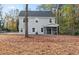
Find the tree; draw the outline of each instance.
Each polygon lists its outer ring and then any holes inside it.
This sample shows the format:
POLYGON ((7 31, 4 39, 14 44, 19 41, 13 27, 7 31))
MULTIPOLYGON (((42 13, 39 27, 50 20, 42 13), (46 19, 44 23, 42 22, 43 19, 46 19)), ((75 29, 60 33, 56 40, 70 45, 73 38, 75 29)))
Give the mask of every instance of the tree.
POLYGON ((18 31, 18 27, 19 23, 18 25, 19 21, 19 10, 17 9, 11 9, 7 14, 6 12, 6 16, 4 17, 6 17, 5 21, 9 21, 5 24, 7 24, 7 29, 10 29, 12 31, 18 31))
POLYGON ((0 3, 0 27, 2 27, 1 24, 3 22, 1 22, 3 18, 2 17, 2 13, 3 7, 0 3))
POLYGON ((79 35, 79 4, 76 4, 75 7, 75 15, 74 13, 75 17, 75 35, 79 35))
POLYGON ((28 37, 28 4, 26 4, 26 8, 25 17, 25 37, 28 37))
MULTIPOLYGON (((76 15, 75 10, 76 12, 75 5, 71 5, 67 4, 69 5, 63 5, 59 10, 59 15, 58 13, 59 17, 58 19, 59 23, 59 30, 60 34, 68 34, 75 35, 77 28, 79 31, 79 26, 78 28, 79 24, 78 23, 79 21, 75 19, 77 18, 76 15)), ((79 18, 78 17, 78 19, 79 19, 79 18)))
POLYGON ((37 9, 41 11, 46 10, 47 11, 48 10, 52 10, 53 4, 42 4, 38 6, 37 9))
POLYGON ((17 31, 19 31, 19 27, 18 29, 19 23, 19 9, 16 9, 15 12, 15 17, 17 25, 16 24, 17 28, 17 31))
POLYGON ((0 19, 2 19, 2 11, 3 7, 0 3, 0 19))

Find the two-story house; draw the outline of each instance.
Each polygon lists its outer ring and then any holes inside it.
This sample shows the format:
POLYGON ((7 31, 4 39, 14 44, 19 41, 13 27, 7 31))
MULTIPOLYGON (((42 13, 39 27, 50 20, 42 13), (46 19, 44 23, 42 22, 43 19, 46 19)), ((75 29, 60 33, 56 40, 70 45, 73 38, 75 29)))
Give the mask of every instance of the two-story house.
MULTIPOLYGON (((54 14, 50 11, 28 11, 28 34, 37 34, 35 33, 42 34, 58 34, 58 29, 59 25, 57 24, 56 23, 56 18, 54 14)), ((25 32, 25 19, 24 21, 25 15, 25 11, 21 11, 19 15, 19 33, 24 34, 25 32)))

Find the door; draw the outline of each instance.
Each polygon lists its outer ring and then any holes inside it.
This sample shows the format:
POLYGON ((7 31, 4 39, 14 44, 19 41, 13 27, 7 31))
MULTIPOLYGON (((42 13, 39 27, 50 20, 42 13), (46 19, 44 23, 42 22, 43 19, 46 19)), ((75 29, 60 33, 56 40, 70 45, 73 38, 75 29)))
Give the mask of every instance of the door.
POLYGON ((54 35, 58 34, 57 33, 57 27, 53 27, 52 30, 54 35))
POLYGON ((51 34, 51 28, 48 27, 47 30, 47 34, 51 34))

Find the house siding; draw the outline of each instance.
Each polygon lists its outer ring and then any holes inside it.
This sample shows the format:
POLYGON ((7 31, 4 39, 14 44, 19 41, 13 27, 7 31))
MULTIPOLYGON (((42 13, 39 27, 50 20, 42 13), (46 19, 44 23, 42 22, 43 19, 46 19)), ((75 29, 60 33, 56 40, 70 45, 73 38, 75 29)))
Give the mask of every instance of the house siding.
MULTIPOLYGON (((54 23, 55 23, 55 17, 28 17, 28 34, 36 34, 34 33, 38 32, 38 34, 44 34, 44 29, 42 33, 41 31, 41 28, 45 28, 43 27, 47 25, 50 24, 51 24, 50 21, 50 19, 52 19, 52 23, 54 23), (32 28, 35 28, 35 32, 32 32, 32 28), (36 20, 38 20, 38 23, 36 23, 36 20)), ((19 33, 24 34, 25 32, 25 23, 23 21, 24 17, 19 17, 19 33), (23 32, 21 32, 21 29, 23 29, 23 32)))

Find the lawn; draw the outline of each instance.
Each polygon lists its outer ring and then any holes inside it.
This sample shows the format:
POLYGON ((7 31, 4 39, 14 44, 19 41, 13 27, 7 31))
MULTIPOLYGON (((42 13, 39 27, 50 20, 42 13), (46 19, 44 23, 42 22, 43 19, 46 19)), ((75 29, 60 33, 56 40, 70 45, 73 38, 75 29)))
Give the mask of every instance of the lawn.
POLYGON ((49 35, 51 36, 47 35, 49 36, 35 35, 36 36, 32 35, 28 35, 30 36, 27 38, 26 38, 22 35, 11 35, 7 34, 9 35, 0 35, 0 54, 3 55, 4 54, 5 55, 9 54, 7 55, 17 55, 15 54, 22 55, 27 55, 25 54, 32 55, 64 55, 62 54, 66 55, 64 54, 69 55, 74 55, 79 54, 79 36, 75 36, 61 35, 49 35))

